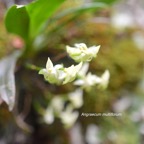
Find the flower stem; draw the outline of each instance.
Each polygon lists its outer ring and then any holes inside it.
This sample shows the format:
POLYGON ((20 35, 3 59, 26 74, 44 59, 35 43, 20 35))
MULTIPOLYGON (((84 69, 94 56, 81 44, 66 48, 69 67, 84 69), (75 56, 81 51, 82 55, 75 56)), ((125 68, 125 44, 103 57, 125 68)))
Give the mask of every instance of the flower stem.
POLYGON ((25 64, 26 68, 33 70, 40 71, 42 68, 32 64, 28 63, 25 64))

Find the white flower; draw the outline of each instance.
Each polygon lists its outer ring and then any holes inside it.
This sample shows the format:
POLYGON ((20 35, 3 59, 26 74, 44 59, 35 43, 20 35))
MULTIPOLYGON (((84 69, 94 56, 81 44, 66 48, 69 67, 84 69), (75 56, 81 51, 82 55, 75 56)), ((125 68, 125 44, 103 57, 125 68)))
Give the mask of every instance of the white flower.
POLYGON ((70 67, 64 69, 64 71, 66 75, 65 80, 64 79, 63 84, 65 84, 74 80, 75 79, 77 74, 80 70, 82 66, 82 62, 80 63, 79 64, 75 66, 73 65, 70 67))
POLYGON ((80 108, 83 104, 83 93, 82 89, 76 89, 75 91, 68 94, 68 97, 72 104, 73 104, 74 108, 80 108))
POLYGON ((77 62, 81 62, 82 61, 86 62, 87 61, 91 61, 92 58, 96 57, 99 50, 100 46, 94 46, 87 48, 87 46, 83 43, 79 43, 81 44, 75 44, 75 47, 66 46, 67 54, 68 52, 69 56, 77 62))
POLYGON ((82 67, 80 72, 78 73, 79 79, 78 79, 74 82, 74 86, 75 85, 81 86, 87 90, 89 90, 92 86, 97 85, 100 87, 98 88, 105 89, 107 86, 109 81, 110 75, 109 71, 107 69, 101 77, 99 77, 96 75, 90 73, 90 72, 87 74, 86 74, 88 69, 88 65, 87 63, 82 66, 84 67, 82 67))
POLYGON ((53 109, 55 113, 59 115, 59 113, 63 110, 65 101, 64 100, 61 96, 56 96, 52 99, 51 104, 51 106, 53 109))
MULTIPOLYGON (((51 124, 55 121, 54 120, 55 117, 60 118, 60 119, 66 128, 70 128, 74 123, 76 120, 78 116, 78 112, 74 112, 73 109, 75 108, 71 105, 73 104, 69 104, 65 109, 64 106, 64 105, 66 101, 67 100, 59 96, 57 96, 53 98, 48 107, 45 111, 43 118, 45 123, 50 124, 51 124)), ((83 102, 79 102, 82 104, 77 104, 79 105, 83 104, 82 103, 83 102)))
POLYGON ((56 116, 60 117, 58 116, 62 114, 61 113, 64 107, 65 100, 60 96, 55 96, 51 101, 44 114, 43 118, 46 123, 51 124, 54 122, 54 117, 56 116))
POLYGON ((61 113, 60 118, 62 122, 65 126, 67 128, 69 128, 74 124, 78 117, 79 113, 77 111, 73 111, 73 109, 70 105, 68 106, 67 106, 66 110, 61 113))
POLYGON ((101 78, 93 74, 92 75, 90 71, 87 75, 87 72, 89 67, 89 63, 84 63, 81 69, 82 70, 78 72, 78 75, 79 79, 74 82, 74 85, 83 86, 81 87, 88 88, 96 84, 101 82, 101 78))
POLYGON ((39 74, 43 74, 45 79, 46 80, 51 83, 54 84, 65 84, 72 81, 76 78, 76 76, 82 65, 82 62, 75 66, 73 65, 67 68, 64 68, 62 64, 58 64, 54 66, 53 65, 52 61, 48 58, 48 60, 46 64, 46 68, 45 69, 41 69, 39 72, 39 74))
POLYGON ((62 71, 63 67, 63 65, 56 65, 54 68, 53 64, 49 58, 48 59, 48 60, 46 64, 46 69, 43 69, 39 71, 39 74, 43 74, 45 79, 46 80, 53 84, 57 84, 61 83, 61 82, 65 76, 62 71))
POLYGON ((108 70, 106 70, 101 77, 101 81, 99 85, 99 87, 103 89, 107 88, 109 82, 110 74, 108 70))
POLYGON ((74 85, 82 86, 84 88, 89 89, 93 86, 101 82, 101 78, 97 76, 92 74, 89 72, 87 75, 79 79, 74 82, 74 85))
POLYGON ((56 110, 61 110, 63 107, 64 101, 63 97, 60 96, 62 95, 57 95, 59 96, 54 96, 56 97, 52 98, 51 102, 51 106, 56 110))
POLYGON ((50 124, 52 124, 54 120, 53 108, 52 107, 48 107, 45 112, 43 118, 45 123, 50 124))

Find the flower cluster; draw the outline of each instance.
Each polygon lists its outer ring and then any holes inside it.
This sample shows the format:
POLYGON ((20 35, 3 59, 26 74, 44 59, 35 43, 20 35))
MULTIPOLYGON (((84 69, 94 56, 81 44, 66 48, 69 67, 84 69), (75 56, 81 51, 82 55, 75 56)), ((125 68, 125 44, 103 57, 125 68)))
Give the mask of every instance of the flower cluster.
POLYGON ((52 61, 48 58, 48 60, 46 64, 46 68, 40 70, 39 73, 39 74, 43 74, 45 79, 46 80, 50 82, 52 84, 56 84, 60 85, 61 84, 65 84, 74 80, 76 76, 76 75, 80 69, 82 65, 82 62, 75 66, 73 65, 67 68, 64 68, 62 64, 58 64, 54 66, 53 65, 52 61))
POLYGON ((91 87, 96 85, 97 86, 102 89, 106 88, 108 84, 110 76, 109 71, 107 70, 101 75, 103 76, 98 76, 89 72, 87 72, 89 67, 89 63, 92 59, 92 58, 96 57, 99 50, 100 46, 93 46, 88 48, 84 43, 79 43, 81 44, 75 44, 75 47, 66 46, 66 50, 70 57, 75 61, 79 63, 80 64, 74 65, 76 66, 73 65, 67 68, 65 68, 63 64, 58 64, 54 66, 49 57, 46 64, 46 68, 40 70, 39 73, 40 74, 44 75, 45 80, 52 84, 62 85, 71 82, 75 85, 81 87, 73 92, 67 94, 67 96, 63 95, 55 96, 51 101, 44 114, 44 121, 49 124, 53 123, 54 119, 54 117, 56 117, 60 118, 65 127, 68 128, 72 126, 77 119, 79 114, 78 111, 74 110, 80 108, 83 104, 83 90, 87 91, 91 89, 91 87), (68 100, 68 103, 65 108, 65 102, 66 104, 68 100))
POLYGON ((100 48, 100 46, 94 46, 87 48, 86 44, 82 43, 78 44, 75 44, 75 47, 66 46, 67 54, 68 52, 69 56, 77 62, 83 62, 81 61, 85 62, 88 61, 88 62, 92 60, 92 58, 96 57, 98 52, 100 48))
POLYGON ((65 128, 70 128, 74 123, 77 119, 79 114, 78 111, 74 111, 75 108, 80 108, 83 104, 83 93, 81 89, 76 89, 75 91, 67 94, 67 97, 62 95, 55 96, 51 101, 49 105, 45 111, 44 116, 44 121, 48 124, 50 124, 54 122, 54 117, 58 117, 62 122, 64 124, 65 128), (64 106, 67 101, 69 101, 69 103, 66 107, 64 106))
POLYGON ((81 70, 78 74, 79 79, 77 79, 74 83, 74 85, 81 86, 83 86, 81 87, 87 90, 89 90, 92 86, 97 85, 98 85, 99 88, 104 89, 108 86, 109 78, 110 78, 110 74, 108 70, 107 70, 103 73, 101 77, 97 76, 98 75, 93 74, 90 72, 87 73, 89 65, 89 63, 85 63, 81 69, 81 70))
POLYGON ((96 57, 97 54, 99 50, 100 46, 93 46, 89 48, 87 48, 87 46, 83 43, 79 43, 81 44, 75 44, 75 47, 66 46, 66 50, 70 57, 76 61, 77 62, 79 62, 79 64, 75 66, 73 65, 67 68, 64 67, 63 64, 58 64, 54 66, 49 57, 46 64, 46 68, 40 70, 39 73, 39 74, 43 74, 45 79, 46 80, 52 84, 56 84, 58 85, 62 84, 66 84, 73 81, 76 78, 77 74, 80 70, 82 66, 83 62, 88 62, 92 60, 92 58, 96 57))

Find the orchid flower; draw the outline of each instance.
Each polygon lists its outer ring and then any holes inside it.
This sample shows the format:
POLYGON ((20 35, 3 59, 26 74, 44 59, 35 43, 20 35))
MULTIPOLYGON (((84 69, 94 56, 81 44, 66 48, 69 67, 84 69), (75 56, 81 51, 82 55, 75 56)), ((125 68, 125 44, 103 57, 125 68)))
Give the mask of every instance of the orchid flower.
POLYGON ((108 85, 110 76, 110 74, 108 70, 106 70, 101 77, 101 82, 99 83, 99 87, 102 89, 106 89, 108 85))
POLYGON ((84 77, 82 77, 74 82, 74 85, 82 86, 84 88, 88 90, 93 86, 100 83, 101 82, 101 78, 93 74, 90 73, 90 72, 84 77))
MULTIPOLYGON (((54 118, 56 117, 60 118, 60 119, 66 128, 68 128, 72 126, 77 119, 78 115, 78 112, 74 112, 73 110, 78 107, 74 107, 74 105, 70 104, 69 104, 65 109, 64 104, 66 101, 63 97, 59 96, 55 96, 57 97, 54 97, 45 111, 44 115, 43 116, 44 122, 48 124, 52 124, 54 122, 54 118)), ((77 106, 80 106, 84 103, 80 102, 79 103, 75 101, 77 104, 77 106)), ((74 98, 73 100, 71 99, 74 103, 74 98)), ((82 93, 81 96, 82 98, 82 93)), ((80 101, 82 101, 81 99, 80 101)))
POLYGON ((73 107, 70 105, 68 106, 67 106, 66 110, 61 113, 60 118, 65 127, 66 128, 70 128, 72 125, 73 127, 73 125, 77 119, 79 114, 78 111, 73 111, 73 107))
POLYGON ((82 89, 76 89, 75 91, 68 94, 68 98, 72 104, 74 108, 80 108, 83 104, 83 93, 82 89))
POLYGON ((43 74, 45 79, 46 80, 52 84, 58 84, 56 85, 64 84, 68 83, 74 80, 75 79, 78 72, 81 68, 82 64, 82 62, 75 66, 73 65, 67 68, 63 68, 65 67, 61 64, 58 64, 54 66, 53 65, 52 61, 51 61, 49 57, 46 64, 46 68, 40 70, 39 73, 39 74, 43 74))
POLYGON ((54 118, 55 116, 60 117, 58 116, 62 114, 61 113, 64 107, 65 99, 64 101, 63 97, 59 96, 55 96, 51 101, 49 105, 46 109, 43 117, 45 123, 50 124, 52 124, 54 122, 54 118))
POLYGON ((75 47, 66 46, 66 50, 70 57, 76 61, 77 62, 86 62, 86 61, 88 62, 92 60, 92 58, 96 57, 98 52, 100 48, 100 46, 92 46, 88 48, 87 48, 86 44, 82 43, 78 44, 75 44, 75 47))
POLYGON ((83 65, 81 69, 82 70, 78 72, 78 75, 79 79, 77 79, 74 83, 74 85, 81 86, 86 89, 89 90, 92 86, 97 85, 100 87, 98 88, 105 89, 107 87, 109 80, 110 75, 108 70, 107 69, 101 77, 98 77, 97 75, 90 73, 92 72, 87 73, 89 65, 90 64, 86 63, 84 64, 83 65))
POLYGON ((45 123, 50 124, 52 124, 54 121, 54 117, 53 108, 52 107, 48 107, 45 112, 43 118, 45 123))

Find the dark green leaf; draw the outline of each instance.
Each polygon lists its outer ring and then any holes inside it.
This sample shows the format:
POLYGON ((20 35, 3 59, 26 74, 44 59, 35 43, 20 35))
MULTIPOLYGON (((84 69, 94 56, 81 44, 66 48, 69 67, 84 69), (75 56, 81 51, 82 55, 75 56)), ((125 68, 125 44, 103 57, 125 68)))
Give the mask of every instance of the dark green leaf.
POLYGON ((6 27, 8 31, 8 32, 16 34, 20 36, 25 40, 27 40, 29 32, 28 33, 29 29, 29 16, 25 7, 24 6, 20 7, 15 5, 11 7, 8 11, 6 15, 5 22, 6 27))

